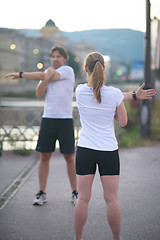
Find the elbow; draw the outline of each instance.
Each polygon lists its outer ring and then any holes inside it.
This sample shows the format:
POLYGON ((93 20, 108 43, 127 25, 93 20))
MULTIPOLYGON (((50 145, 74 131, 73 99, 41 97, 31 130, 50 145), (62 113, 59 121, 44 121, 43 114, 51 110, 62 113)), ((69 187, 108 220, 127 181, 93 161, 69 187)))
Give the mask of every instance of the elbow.
POLYGON ((37 94, 36 93, 36 98, 40 99, 40 96, 37 94))
POLYGON ((42 96, 36 94, 36 96, 38 99, 42 98, 42 96))
POLYGON ((128 121, 127 122, 127 117, 123 122, 122 121, 120 125, 123 127, 125 127, 126 126, 128 121))
POLYGON ((121 126, 124 127, 128 124, 126 123, 122 123, 121 126))
POLYGON ((42 96, 38 93, 40 92, 36 91, 36 96, 39 100, 42 96))

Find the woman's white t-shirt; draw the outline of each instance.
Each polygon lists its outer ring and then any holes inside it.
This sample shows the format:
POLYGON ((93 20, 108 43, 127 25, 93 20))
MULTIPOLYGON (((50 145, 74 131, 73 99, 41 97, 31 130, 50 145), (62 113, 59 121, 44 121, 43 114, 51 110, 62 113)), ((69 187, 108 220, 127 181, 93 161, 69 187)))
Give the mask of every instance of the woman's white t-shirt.
POLYGON ((118 149, 118 144, 115 136, 114 125, 114 118, 116 107, 120 105, 124 97, 122 93, 118 88, 103 86, 101 89, 101 104, 97 103, 97 101, 94 97, 93 93, 93 89, 86 84, 80 84, 76 89, 76 94, 77 106, 79 111, 81 123, 82 127, 78 144, 78 146, 97 150, 108 151, 113 151, 118 149))
POLYGON ((46 91, 45 99, 44 112, 42 117, 45 118, 72 118, 72 109, 73 91, 75 80, 74 72, 72 68, 68 66, 62 66, 55 70, 60 74, 60 80, 51 82, 49 82, 46 91))

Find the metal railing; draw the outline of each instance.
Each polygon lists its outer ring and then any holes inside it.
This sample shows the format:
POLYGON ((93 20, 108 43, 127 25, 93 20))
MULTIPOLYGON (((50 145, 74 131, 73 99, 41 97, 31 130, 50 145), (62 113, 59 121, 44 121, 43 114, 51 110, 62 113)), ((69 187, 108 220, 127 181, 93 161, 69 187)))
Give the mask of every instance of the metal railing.
MULTIPOLYGON (((32 107, 28 106, 30 107, 2 107, 0 110, 0 157, 2 154, 3 148, 3 144, 5 143, 9 143, 13 146, 22 146, 22 142, 24 144, 34 142, 36 142, 38 138, 39 128, 40 128, 41 118, 43 110, 43 107, 32 107)), ((80 124, 79 115, 78 111, 76 107, 73 107, 73 115, 75 134, 75 144, 77 145, 78 140, 79 136, 79 131, 81 127, 80 124)))

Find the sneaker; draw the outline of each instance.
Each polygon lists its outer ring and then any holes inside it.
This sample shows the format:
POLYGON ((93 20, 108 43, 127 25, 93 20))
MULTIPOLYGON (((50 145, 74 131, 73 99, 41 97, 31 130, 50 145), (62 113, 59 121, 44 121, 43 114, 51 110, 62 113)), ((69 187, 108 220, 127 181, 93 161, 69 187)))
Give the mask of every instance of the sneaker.
POLYGON ((45 194, 42 190, 40 191, 36 194, 36 199, 33 201, 33 205, 43 205, 46 201, 47 203, 46 192, 45 194))
POLYGON ((72 193, 72 202, 75 206, 78 196, 78 191, 76 190, 75 189, 72 193))

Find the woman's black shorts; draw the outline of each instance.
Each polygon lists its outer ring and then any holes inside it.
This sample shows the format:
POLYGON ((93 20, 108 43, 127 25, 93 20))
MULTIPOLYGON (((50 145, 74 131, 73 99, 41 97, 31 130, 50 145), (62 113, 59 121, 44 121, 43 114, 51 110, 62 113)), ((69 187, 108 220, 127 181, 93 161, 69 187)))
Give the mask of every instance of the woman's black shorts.
POLYGON ((42 118, 41 125, 40 129, 39 136, 36 148, 37 151, 46 153, 50 152, 54 152, 56 140, 60 141, 59 142, 60 148, 60 152, 63 154, 71 154, 75 152, 75 142, 74 135, 73 120, 71 119, 58 119, 46 118, 42 118))
POLYGON ((96 166, 98 165, 100 176, 107 175, 119 175, 120 173, 120 165, 118 149, 114 151, 105 151, 95 150, 87 148, 81 147, 77 147, 76 160, 76 172, 78 175, 82 175, 95 174, 96 170, 96 166))

